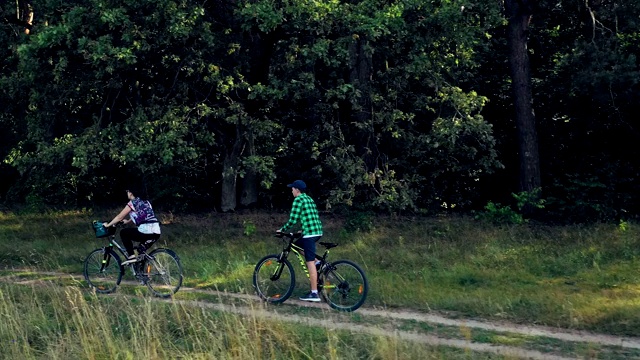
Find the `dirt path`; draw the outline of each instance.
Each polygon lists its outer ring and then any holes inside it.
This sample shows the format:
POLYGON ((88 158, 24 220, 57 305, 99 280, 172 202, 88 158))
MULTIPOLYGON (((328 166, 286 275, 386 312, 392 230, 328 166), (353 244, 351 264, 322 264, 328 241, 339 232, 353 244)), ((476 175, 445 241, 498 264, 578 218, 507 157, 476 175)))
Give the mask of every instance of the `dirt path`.
MULTIPOLYGON (((576 359, 543 353, 538 351, 506 346, 499 346, 487 344, 474 343, 466 340, 450 339, 434 336, 414 333, 400 330, 388 331, 377 327, 361 325, 343 321, 338 321, 330 316, 326 319, 320 319, 288 314, 280 314, 274 307, 261 306, 260 309, 234 306, 196 301, 172 300, 188 306, 199 306, 242 315, 253 316, 287 322, 300 323, 315 326, 320 326, 329 329, 339 329, 368 334, 376 336, 395 337, 402 340, 437 346, 448 346, 482 352, 489 352, 506 356, 527 359, 548 359, 553 360, 576 359)), ((309 306, 306 302, 302 306, 309 306)))
MULTIPOLYGON (((604 346, 615 346, 625 349, 640 349, 640 338, 618 336, 540 326, 528 326, 504 322, 487 321, 472 319, 453 319, 437 313, 423 313, 408 309, 389 309, 365 306, 357 310, 357 314, 366 318, 376 318, 386 324, 386 328, 364 325, 350 321, 341 313, 333 311, 325 304, 304 302, 291 298, 285 303, 289 306, 322 308, 327 310, 325 318, 319 319, 314 317, 291 314, 284 308, 263 303, 253 294, 230 293, 211 290, 182 287, 179 292, 190 292, 214 296, 221 300, 216 303, 205 301, 172 299, 168 300, 157 299, 157 301, 168 301, 186 306, 194 306, 213 309, 237 314, 255 316, 287 322, 302 323, 332 329, 341 329, 378 336, 395 337, 399 339, 425 344, 461 348, 473 351, 494 353, 511 357, 530 359, 575 359, 579 357, 568 357, 512 346, 495 345, 484 343, 476 343, 468 340, 454 339, 401 330, 396 327, 389 328, 394 321, 405 320, 463 328, 478 329, 501 333, 509 333, 548 338, 570 342, 594 344, 604 346), (224 299, 241 299, 246 305, 231 304, 225 303, 224 299)), ((7 275, 0 277, 0 281, 18 284, 33 284, 43 282, 39 279, 23 280, 18 275, 34 272, 15 271, 14 275, 7 275)), ((84 281, 81 275, 50 272, 37 272, 37 276, 84 281)))
MULTIPOLYGON (((443 315, 418 312, 408 309, 388 309, 364 306, 356 311, 359 314, 397 320, 411 320, 428 323, 459 327, 476 328, 490 331, 505 332, 531 336, 541 336, 565 341, 580 342, 611 346, 619 346, 625 348, 640 349, 640 338, 617 336, 593 333, 585 331, 575 331, 566 329, 540 326, 532 326, 515 324, 506 322, 486 321, 470 319, 457 319, 449 318, 443 315)), ((210 290, 187 288, 182 287, 180 291, 190 291, 214 295, 259 301, 254 294, 245 294, 227 293, 210 290)), ((304 307, 329 308, 324 304, 318 304, 305 302, 290 298, 286 303, 304 307)))

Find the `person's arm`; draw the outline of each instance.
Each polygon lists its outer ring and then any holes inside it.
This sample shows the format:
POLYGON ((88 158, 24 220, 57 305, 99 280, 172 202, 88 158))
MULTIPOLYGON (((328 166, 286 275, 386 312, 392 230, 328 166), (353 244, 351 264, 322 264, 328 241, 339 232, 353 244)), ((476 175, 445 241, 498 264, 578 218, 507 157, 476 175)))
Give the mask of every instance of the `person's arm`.
POLYGON ((291 208, 290 216, 288 222, 281 227, 280 231, 285 231, 295 225, 300 219, 302 207, 302 201, 297 197, 294 201, 292 205, 292 210, 291 208))
POLYGON ((123 221, 127 215, 131 212, 131 209, 127 204, 122 211, 117 215, 109 223, 105 223, 103 224, 105 227, 109 227, 114 225, 121 221, 123 221))

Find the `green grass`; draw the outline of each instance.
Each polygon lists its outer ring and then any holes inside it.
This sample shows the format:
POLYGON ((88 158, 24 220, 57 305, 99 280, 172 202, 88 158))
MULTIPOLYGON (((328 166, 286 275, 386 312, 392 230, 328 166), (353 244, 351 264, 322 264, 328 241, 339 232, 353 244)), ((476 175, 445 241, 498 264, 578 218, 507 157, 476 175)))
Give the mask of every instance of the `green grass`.
MULTIPOLYGON (((325 240, 340 243, 339 247, 331 251, 330 259, 350 259, 360 264, 368 275, 371 290, 365 306, 406 307, 425 311, 434 310, 451 312, 458 315, 506 320, 527 324, 539 324, 622 335, 640 336, 640 226, 634 223, 567 226, 520 225, 496 227, 467 218, 380 217, 375 219, 372 231, 365 233, 348 233, 340 218, 325 216, 325 240)), ((256 262, 266 254, 279 252, 279 241, 271 235, 286 219, 287 213, 247 213, 243 214, 211 214, 204 216, 187 216, 160 214, 164 224, 161 245, 169 247, 179 254, 185 269, 185 286, 251 293, 251 276, 256 262)), ((109 219, 115 210, 101 212, 81 211, 30 215, 0 214, 0 266, 4 268, 29 268, 81 274, 82 262, 89 251, 102 245, 104 240, 93 237, 90 221, 96 219, 109 219)), ((306 291, 307 281, 298 270, 296 296, 306 291)), ((299 270, 297 261, 291 263, 299 270)))
POLYGON ((156 302, 144 297, 136 298, 117 296, 96 296, 77 288, 43 285, 31 287, 0 283, 0 315, 5 320, 0 323, 0 342, 4 357, 11 359, 190 359, 302 359, 469 359, 501 359, 505 357, 452 348, 430 346, 397 340, 391 337, 366 335, 338 329, 328 329, 261 318, 256 311, 239 315, 169 302, 156 302))
POLYGON ((155 301, 138 287, 124 285, 118 292, 129 296, 96 296, 77 287, 69 278, 45 277, 25 273, 11 277, 21 281, 33 279, 46 280, 33 286, 18 285, 8 282, 0 284, 0 316, 10 320, 0 326, 0 341, 10 349, 9 355, 20 353, 20 358, 128 358, 136 354, 143 354, 150 358, 207 358, 206 354, 220 358, 243 358, 259 356, 263 358, 375 359, 431 359, 486 358, 499 359, 504 357, 465 350, 411 343, 383 336, 373 336, 345 330, 339 331, 333 326, 328 329, 286 322, 292 316, 303 316, 308 319, 329 320, 331 324, 359 324, 391 334, 398 330, 450 339, 458 339, 471 342, 516 347, 564 356, 597 359, 624 359, 640 357, 640 351, 610 346, 576 343, 542 337, 426 323, 413 320, 397 320, 390 322, 387 317, 362 317, 355 313, 342 313, 316 308, 303 308, 285 305, 278 307, 279 318, 264 318, 260 310, 264 304, 254 300, 243 300, 202 293, 184 292, 177 296, 181 301, 155 301), (236 315, 220 311, 208 304, 247 310, 236 315), (187 304, 187 300, 198 300, 198 304, 187 304))

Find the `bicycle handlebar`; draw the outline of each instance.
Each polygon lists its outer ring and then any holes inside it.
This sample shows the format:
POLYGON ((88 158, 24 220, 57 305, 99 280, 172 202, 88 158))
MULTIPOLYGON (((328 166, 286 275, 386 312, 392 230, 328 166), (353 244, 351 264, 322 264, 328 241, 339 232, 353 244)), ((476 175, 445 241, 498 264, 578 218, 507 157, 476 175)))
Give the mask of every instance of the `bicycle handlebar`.
MULTIPOLYGON (((120 227, 124 225, 124 221, 122 220, 120 221, 115 224, 109 227, 113 227, 117 228, 120 227)), ((102 223, 109 222, 107 221, 102 221, 104 222, 100 222, 102 223)))
POLYGON ((300 232, 294 233, 288 232, 290 233, 282 232, 276 232, 276 234, 274 236, 278 238, 281 238, 285 237, 291 240, 298 239, 302 237, 302 233, 300 232))

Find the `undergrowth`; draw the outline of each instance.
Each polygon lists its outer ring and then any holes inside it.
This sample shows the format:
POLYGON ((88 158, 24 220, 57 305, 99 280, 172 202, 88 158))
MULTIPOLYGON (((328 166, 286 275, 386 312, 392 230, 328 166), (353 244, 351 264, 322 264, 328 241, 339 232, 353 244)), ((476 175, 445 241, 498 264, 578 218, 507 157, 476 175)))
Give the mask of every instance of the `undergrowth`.
MULTIPOLYGON (((330 259, 350 259, 361 265, 368 276, 371 289, 365 306, 405 307, 425 311, 444 311, 460 315, 506 320, 527 324, 540 324, 635 336, 640 335, 640 278, 639 271, 640 227, 635 223, 552 226, 534 224, 500 225, 463 217, 367 217, 367 231, 348 231, 355 226, 345 227, 345 219, 323 213, 325 235, 322 240, 340 243, 339 247, 331 250, 330 259)), ((272 233, 287 220, 287 213, 246 212, 248 213, 193 215, 161 214, 163 234, 157 246, 167 246, 179 254, 185 270, 185 286, 252 293, 251 277, 256 262, 265 255, 280 252, 279 242, 272 233)), ((84 257, 93 249, 103 245, 106 241, 94 238, 90 224, 93 219, 107 219, 118 210, 106 210, 99 212, 91 210, 35 215, 0 214, 0 267, 60 271, 81 274, 84 257)), ((299 265, 294 264, 298 274, 295 297, 309 289, 299 265)))

